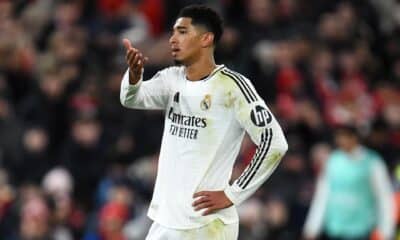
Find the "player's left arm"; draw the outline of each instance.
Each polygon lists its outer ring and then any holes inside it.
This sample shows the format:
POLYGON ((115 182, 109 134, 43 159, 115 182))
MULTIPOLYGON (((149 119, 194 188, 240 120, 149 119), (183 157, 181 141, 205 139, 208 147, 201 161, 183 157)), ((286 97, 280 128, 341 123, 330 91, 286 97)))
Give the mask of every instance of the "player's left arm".
POLYGON ((285 137, 280 125, 265 103, 263 99, 258 95, 250 81, 242 76, 238 75, 237 78, 239 90, 235 102, 235 112, 237 120, 250 136, 253 142, 257 145, 257 149, 250 163, 236 180, 228 187, 224 191, 227 197, 236 205, 241 203, 252 195, 269 177, 273 172, 288 149, 288 145, 285 137))
POLYGON ((194 198, 198 198, 193 204, 195 210, 206 209, 203 215, 206 215, 220 209, 228 207, 233 204, 238 205, 249 197, 265 182, 275 169, 288 148, 288 145, 282 130, 279 124, 265 103, 259 96, 252 85, 249 80, 238 74, 233 72, 224 70, 224 74, 230 77, 237 84, 234 93, 234 110, 236 118, 239 123, 249 135, 254 143, 258 146, 252 160, 240 176, 233 184, 229 186, 223 191, 205 191, 194 194, 194 198))

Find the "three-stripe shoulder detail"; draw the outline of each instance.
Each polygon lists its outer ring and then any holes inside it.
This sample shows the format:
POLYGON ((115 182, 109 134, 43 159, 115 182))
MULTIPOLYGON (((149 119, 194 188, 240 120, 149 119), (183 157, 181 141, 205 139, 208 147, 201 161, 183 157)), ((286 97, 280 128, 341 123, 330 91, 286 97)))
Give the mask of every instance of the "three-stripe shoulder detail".
POLYGON ((239 88, 242 93, 245 97, 247 102, 250 103, 257 101, 257 95, 250 85, 249 84, 244 78, 243 76, 238 73, 237 73, 226 68, 225 68, 219 72, 223 73, 222 74, 232 79, 236 84, 239 88))

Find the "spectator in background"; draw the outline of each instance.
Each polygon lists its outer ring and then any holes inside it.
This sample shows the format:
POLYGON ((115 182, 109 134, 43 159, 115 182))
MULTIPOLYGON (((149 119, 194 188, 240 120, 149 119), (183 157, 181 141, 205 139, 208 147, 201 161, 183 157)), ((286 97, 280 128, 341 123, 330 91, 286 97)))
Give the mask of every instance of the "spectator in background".
POLYGON ((304 234, 306 239, 316 239, 321 232, 324 235, 322 239, 334 240, 367 240, 372 232, 377 228, 382 240, 392 239, 394 232, 394 206, 390 180, 384 163, 378 154, 371 150, 361 145, 356 128, 342 125, 335 130, 335 139, 338 149, 332 153, 326 164, 322 173, 319 178, 316 191, 304 228, 304 234))
POLYGON ((67 168, 74 178, 75 182, 80 183, 75 186, 74 194, 75 194, 77 200, 83 204, 85 210, 91 209, 94 197, 95 188, 98 184, 101 177, 105 172, 106 165, 102 141, 102 126, 96 118, 92 116, 78 116, 73 122, 70 135, 62 150, 60 157, 62 165, 67 168))
POLYGON ((34 197, 27 200, 22 206, 21 219, 19 233, 15 240, 35 239, 41 239, 46 240, 51 238, 50 215, 50 210, 43 199, 39 197, 34 197))
POLYGON ((110 202, 103 207, 100 212, 100 223, 99 230, 101 238, 99 239, 110 240, 122 240, 126 239, 124 236, 123 229, 124 225, 128 219, 129 213, 128 207, 120 203, 110 202))
POLYGON ((85 213, 77 205, 72 196, 74 184, 74 180, 69 172, 65 169, 61 167, 55 167, 45 174, 41 185, 44 192, 52 204, 52 214, 51 218, 52 222, 52 227, 54 230, 54 235, 65 240, 70 239, 81 239, 85 225, 86 217, 85 213))
POLYGON ((67 107, 65 97, 64 99, 65 85, 60 77, 61 72, 54 70, 49 70, 42 75, 39 81, 37 91, 35 91, 31 94, 26 96, 19 106, 19 117, 23 120, 26 125, 36 126, 43 129, 46 133, 48 140, 50 150, 56 150, 61 139, 65 138, 66 132, 66 107, 67 107), (59 126, 65 126, 62 128, 59 126))
POLYGON ((23 137, 23 155, 22 162, 18 168, 18 173, 16 176, 18 182, 32 182, 38 184, 43 176, 49 169, 52 165, 51 160, 48 155, 49 137, 47 131, 39 127, 33 127, 25 130, 23 137))
POLYGON ((19 221, 12 227, 10 235, 2 236, 6 239, 17 240, 25 240, 38 239, 45 240, 52 239, 52 229, 50 225, 50 218, 51 210, 44 197, 39 187, 35 185, 26 184, 21 186, 20 191, 20 195, 17 200, 19 207, 18 217, 19 221))
POLYGON ((99 210, 91 220, 90 224, 89 224, 84 237, 85 240, 119 240, 132 239, 126 237, 127 233, 124 233, 124 227, 127 222, 134 213, 133 208, 135 204, 135 195, 128 183, 121 179, 120 181, 116 181, 105 189, 105 201, 101 203, 99 210))
MULTIPOLYGON (((21 149, 22 128, 21 124, 15 116, 12 106, 11 102, 6 98, 0 96, 0 153, 1 151, 0 160, 1 166, 11 172, 16 171, 21 164, 21 149)), ((9 176, 12 178, 15 176, 9 176)))
POLYGON ((12 185, 9 182, 8 175, 5 169, 0 169, 0 236, 8 236, 12 234, 13 228, 17 222, 13 210, 13 206, 15 203, 16 196, 16 192, 12 185))

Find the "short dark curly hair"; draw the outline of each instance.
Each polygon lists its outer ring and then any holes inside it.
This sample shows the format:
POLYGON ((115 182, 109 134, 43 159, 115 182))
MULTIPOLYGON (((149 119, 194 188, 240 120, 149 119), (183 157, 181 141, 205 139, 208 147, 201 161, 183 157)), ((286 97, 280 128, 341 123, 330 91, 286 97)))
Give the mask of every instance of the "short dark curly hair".
POLYGON ((192 18, 192 25, 200 25, 206 28, 206 29, 214 34, 214 44, 217 44, 221 37, 223 33, 223 21, 220 15, 213 9, 207 6, 203 5, 190 5, 183 8, 180 12, 177 18, 183 17, 192 18))

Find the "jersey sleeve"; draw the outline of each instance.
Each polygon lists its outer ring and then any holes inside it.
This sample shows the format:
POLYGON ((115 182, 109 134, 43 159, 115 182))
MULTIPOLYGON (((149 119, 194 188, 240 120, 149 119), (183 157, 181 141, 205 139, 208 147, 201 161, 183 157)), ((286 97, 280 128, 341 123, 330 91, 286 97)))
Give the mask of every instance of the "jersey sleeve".
POLYGON ((232 185, 228 186, 224 191, 227 196, 235 205, 239 204, 248 198, 265 182, 275 169, 288 148, 288 145, 281 128, 279 124, 265 103, 257 93, 249 80, 241 75, 229 70, 223 70, 222 73, 232 79, 235 83, 235 91, 234 110, 236 119, 240 125, 249 135, 253 142, 257 145, 257 149, 251 161, 242 173, 239 178, 234 181, 232 185))
POLYGON ((136 85, 131 85, 129 82, 129 68, 125 73, 122 80, 121 84, 120 95, 120 99, 121 103, 124 107, 138 109, 157 109, 162 110, 166 108, 168 102, 169 92, 169 88, 166 79, 166 70, 158 72, 150 79, 146 81, 143 81, 143 75, 136 85))
POLYGON ((379 156, 372 167, 371 181, 375 195, 377 200, 378 212, 377 226, 380 233, 384 239, 392 239, 395 231, 395 216, 394 211, 395 207, 394 198, 391 185, 389 174, 383 161, 379 156))
POLYGON ((322 172, 318 178, 315 193, 311 202, 310 208, 306 218, 305 223, 303 227, 303 234, 306 239, 313 239, 318 237, 322 231, 325 213, 328 200, 329 192, 329 187, 326 172, 322 172))

